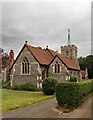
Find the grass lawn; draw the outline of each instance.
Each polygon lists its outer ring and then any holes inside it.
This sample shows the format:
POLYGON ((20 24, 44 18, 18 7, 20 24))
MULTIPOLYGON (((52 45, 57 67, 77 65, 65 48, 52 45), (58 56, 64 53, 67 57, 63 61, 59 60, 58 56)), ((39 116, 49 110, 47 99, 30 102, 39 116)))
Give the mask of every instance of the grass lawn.
POLYGON ((31 105, 38 102, 42 101, 46 99, 48 99, 54 96, 50 96, 44 95, 44 94, 40 92, 41 93, 37 92, 39 93, 33 92, 23 91, 11 90, 3 89, 2 92, 2 112, 6 112, 12 110, 23 107, 24 106, 31 105))

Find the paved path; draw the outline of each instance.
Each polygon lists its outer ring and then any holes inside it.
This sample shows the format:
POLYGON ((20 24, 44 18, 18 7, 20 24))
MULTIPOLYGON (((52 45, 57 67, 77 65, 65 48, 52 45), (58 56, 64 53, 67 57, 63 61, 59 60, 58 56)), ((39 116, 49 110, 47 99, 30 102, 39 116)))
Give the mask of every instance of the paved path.
POLYGON ((59 111, 55 110, 55 106, 57 105, 56 99, 55 98, 51 98, 51 99, 38 103, 34 104, 34 105, 19 109, 9 112, 5 114, 3 114, 3 118, 91 118, 91 98, 88 99, 82 106, 75 110, 69 113, 65 114, 61 114, 59 111))
POLYGON ((62 118, 93 118, 92 113, 93 115, 93 107, 92 109, 93 101, 93 97, 91 98, 90 98, 84 103, 83 104, 82 106, 81 106, 77 109, 69 113, 64 114, 63 113, 62 118))
POLYGON ((58 118, 59 117, 59 113, 54 110, 55 108, 56 102, 55 98, 53 98, 39 103, 37 103, 31 106, 25 107, 27 108, 23 108, 10 112, 8 112, 8 113, 4 115, 4 117, 9 118, 53 118, 57 117, 58 118))

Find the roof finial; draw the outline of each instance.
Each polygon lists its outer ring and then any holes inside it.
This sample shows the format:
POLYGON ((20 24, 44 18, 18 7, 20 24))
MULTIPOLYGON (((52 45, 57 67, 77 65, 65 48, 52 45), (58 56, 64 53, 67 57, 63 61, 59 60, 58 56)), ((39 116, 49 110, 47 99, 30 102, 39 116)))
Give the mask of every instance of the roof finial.
POLYGON ((26 45, 28 41, 25 41, 25 43, 26 45))
POLYGON ((68 29, 68 45, 71 45, 70 36, 70 29, 68 29))

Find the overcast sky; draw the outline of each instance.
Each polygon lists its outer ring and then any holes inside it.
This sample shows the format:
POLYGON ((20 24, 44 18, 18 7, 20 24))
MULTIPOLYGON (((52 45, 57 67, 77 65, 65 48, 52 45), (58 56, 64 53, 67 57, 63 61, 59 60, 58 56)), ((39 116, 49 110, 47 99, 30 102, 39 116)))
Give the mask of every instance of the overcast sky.
MULTIPOLYGON (((25 43, 25 40, 27 40, 29 44, 37 46, 40 46, 44 48, 48 45, 51 49, 60 51, 60 46, 67 45, 67 29, 70 28, 71 30, 71 43, 76 45, 78 48, 78 56, 86 56, 90 54, 91 54, 91 0, 30 0, 26 0, 18 2, 15 2, 12 0, 13 2, 10 2, 6 0, 2 1, 2 47, 6 50, 4 51, 9 52, 10 49, 14 49, 15 55, 16 56, 25 43)), ((0 31, 0 36, 1 34, 1 29, 0 31)))

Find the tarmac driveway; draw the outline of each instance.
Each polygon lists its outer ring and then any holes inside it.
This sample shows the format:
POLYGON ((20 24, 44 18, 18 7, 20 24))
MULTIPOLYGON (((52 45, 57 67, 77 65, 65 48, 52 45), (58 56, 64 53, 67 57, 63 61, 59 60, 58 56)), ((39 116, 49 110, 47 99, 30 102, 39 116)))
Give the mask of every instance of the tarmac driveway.
MULTIPOLYGON (((22 108, 9 112, 5 114, 3 114, 3 118, 91 118, 91 98, 88 99, 82 106, 75 110, 71 112, 66 114, 62 114, 58 111, 55 109, 55 107, 57 104, 57 102, 55 98, 50 98, 52 99, 49 99, 45 101, 39 103, 33 104, 35 105, 28 106, 24 108, 22 108)), ((92 98, 93 100, 93 97, 92 98)))

